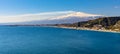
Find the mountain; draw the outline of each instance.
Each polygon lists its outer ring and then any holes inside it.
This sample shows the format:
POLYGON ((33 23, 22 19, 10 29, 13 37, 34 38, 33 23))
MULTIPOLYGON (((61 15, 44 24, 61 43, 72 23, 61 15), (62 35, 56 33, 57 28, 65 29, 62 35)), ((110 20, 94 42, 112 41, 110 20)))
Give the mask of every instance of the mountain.
POLYGON ((74 17, 72 18, 76 17, 80 18, 84 18, 87 17, 85 18, 90 17, 100 16, 102 15, 97 15, 91 14, 80 12, 75 12, 73 13, 68 14, 66 15, 56 17, 58 18, 53 18, 50 20, 61 19, 71 18, 74 17))
POLYGON ((58 16, 59 17, 48 19, 51 21, 57 24, 68 23, 73 23, 81 21, 86 21, 94 19, 101 17, 103 17, 101 15, 97 15, 84 13, 80 12, 74 12, 76 13, 66 14, 68 15, 58 16))
POLYGON ((84 21, 92 20, 103 16, 100 15, 90 14, 79 12, 72 12, 74 13, 70 13, 60 16, 58 16, 56 17, 43 20, 37 20, 24 22, 16 23, 11 23, 14 24, 60 24, 69 23, 73 23, 77 22, 84 21))

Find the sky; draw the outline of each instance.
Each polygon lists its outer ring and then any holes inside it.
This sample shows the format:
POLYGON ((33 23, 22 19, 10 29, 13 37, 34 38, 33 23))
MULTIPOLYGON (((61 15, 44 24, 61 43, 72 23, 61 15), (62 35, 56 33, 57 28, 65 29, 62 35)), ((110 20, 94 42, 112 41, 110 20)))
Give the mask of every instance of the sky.
POLYGON ((45 12, 49 12, 64 11, 75 11, 88 13, 95 14, 110 16, 120 16, 120 0, 0 0, 0 16, 6 16, 15 15, 30 14, 41 13, 45 12))

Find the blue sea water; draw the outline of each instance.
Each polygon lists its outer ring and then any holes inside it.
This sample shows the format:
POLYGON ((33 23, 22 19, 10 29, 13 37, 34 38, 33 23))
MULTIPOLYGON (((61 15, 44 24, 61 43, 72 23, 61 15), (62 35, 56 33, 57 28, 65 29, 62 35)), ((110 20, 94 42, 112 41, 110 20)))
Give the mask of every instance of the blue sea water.
POLYGON ((88 31, 82 30, 78 30, 66 29, 60 28, 44 27, 34 27, 30 26, 32 27, 23 26, 15 27, 5 26, 1 26, 0 29, 0 54, 120 54, 120 34, 116 33, 102 32, 88 31))

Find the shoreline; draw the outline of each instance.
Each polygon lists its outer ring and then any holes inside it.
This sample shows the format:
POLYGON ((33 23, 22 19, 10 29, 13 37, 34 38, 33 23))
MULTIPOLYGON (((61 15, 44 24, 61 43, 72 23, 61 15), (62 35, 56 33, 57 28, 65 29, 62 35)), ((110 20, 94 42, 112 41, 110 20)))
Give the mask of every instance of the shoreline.
POLYGON ((105 32, 116 33, 120 33, 120 32, 108 30, 98 30, 86 28, 82 28, 78 27, 79 28, 73 27, 65 27, 53 26, 49 26, 52 27, 59 28, 72 29, 79 30, 83 30, 94 31, 101 32, 105 32))

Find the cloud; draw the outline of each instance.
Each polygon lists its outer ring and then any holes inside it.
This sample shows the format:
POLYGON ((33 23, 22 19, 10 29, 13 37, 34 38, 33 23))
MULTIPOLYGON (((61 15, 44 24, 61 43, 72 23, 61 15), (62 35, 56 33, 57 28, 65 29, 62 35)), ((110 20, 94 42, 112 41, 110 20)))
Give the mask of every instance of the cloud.
POLYGON ((76 11, 57 11, 55 12, 47 12, 34 14, 25 14, 21 15, 9 16, 0 16, 0 23, 8 23, 21 22, 32 21, 39 20, 43 20, 53 18, 59 16, 61 16, 67 14, 74 13, 76 11))

